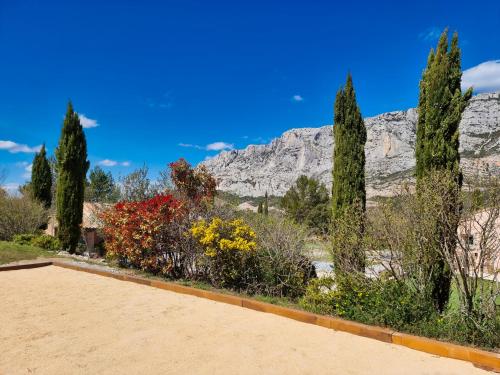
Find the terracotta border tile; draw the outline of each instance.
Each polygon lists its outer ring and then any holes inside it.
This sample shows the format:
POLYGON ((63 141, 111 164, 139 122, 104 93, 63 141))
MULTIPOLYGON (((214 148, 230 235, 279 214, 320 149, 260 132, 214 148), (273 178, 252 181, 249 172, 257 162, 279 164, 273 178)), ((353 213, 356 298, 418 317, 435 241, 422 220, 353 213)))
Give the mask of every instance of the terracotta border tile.
POLYGON ((420 351, 444 357, 456 359, 470 362, 479 367, 492 371, 500 372, 500 354, 467 347, 440 341, 423 337, 396 332, 392 334, 394 344, 403 346, 420 351))
POLYGON ((320 315, 316 315, 316 325, 320 326, 325 328, 332 329, 332 317, 320 315))
POLYGON ((332 317, 331 320, 331 328, 335 330, 346 332, 361 336, 370 338, 389 343, 392 343, 392 336, 394 331, 389 329, 376 326, 371 326, 356 322, 341 319, 332 317))
POLYGON ((414 349, 424 352, 441 356, 446 357, 450 357, 450 351, 448 347, 450 344, 427 338, 405 334, 404 333, 394 332, 392 336, 393 338, 393 343, 396 344, 414 349))
POLYGON ((471 362, 475 365, 484 369, 491 371, 500 372, 500 353, 493 353, 476 349, 470 348, 465 348, 470 350, 468 350, 468 359, 467 360, 471 362))
POLYGON ((151 280, 145 278, 129 275, 125 275, 124 277, 124 281, 132 282, 135 283, 147 286, 151 286, 151 280))
POLYGON ((208 292, 208 290, 205 298, 218 302, 229 304, 242 307, 242 298, 240 297, 227 294, 225 294, 214 292, 208 292))
POLYGON ((306 323, 311 324, 316 324, 317 320, 317 315, 303 311, 276 305, 266 303, 249 299, 243 298, 242 301, 242 307, 262 312, 270 313, 306 323))

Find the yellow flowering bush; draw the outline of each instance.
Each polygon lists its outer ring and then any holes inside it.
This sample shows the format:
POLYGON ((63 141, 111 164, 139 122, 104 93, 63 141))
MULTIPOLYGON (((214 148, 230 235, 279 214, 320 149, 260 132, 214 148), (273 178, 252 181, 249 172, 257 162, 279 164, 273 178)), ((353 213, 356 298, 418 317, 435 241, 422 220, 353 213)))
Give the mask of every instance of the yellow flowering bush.
POLYGON ((227 287, 235 289, 244 289, 258 279, 257 252, 256 234, 252 228, 241 219, 227 220, 216 217, 209 221, 201 220, 193 224, 189 232, 202 248, 204 252, 208 276, 213 284, 218 287, 227 287))
POLYGON ((228 251, 238 251, 250 253, 256 250, 255 232, 246 224, 241 219, 237 219, 229 221, 225 221, 216 217, 209 224, 204 220, 200 220, 193 225, 190 231, 193 236, 200 244, 204 249, 206 255, 210 257, 215 257, 219 252, 228 251))

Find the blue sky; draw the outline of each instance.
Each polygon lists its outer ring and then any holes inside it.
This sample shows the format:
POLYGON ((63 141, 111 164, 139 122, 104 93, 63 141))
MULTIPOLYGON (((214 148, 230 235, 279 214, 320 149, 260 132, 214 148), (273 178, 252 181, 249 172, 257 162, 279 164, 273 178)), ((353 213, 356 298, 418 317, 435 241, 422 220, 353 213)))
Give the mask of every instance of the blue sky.
POLYGON ((333 100, 348 71, 352 72, 359 103, 364 117, 415 106, 417 102, 418 82, 430 48, 435 44, 441 30, 447 26, 460 34, 464 70, 470 68, 468 79, 480 91, 500 91, 500 1, 343 2, 339 5, 332 1, 66 1, 0 0, 0 167, 8 171, 4 184, 12 187, 25 181, 36 147, 45 142, 51 154, 56 147, 67 102, 70 97, 86 126, 89 156, 92 165, 101 164, 116 176, 123 175, 146 162, 150 166, 152 177, 169 162, 182 156, 195 164, 225 148, 242 148, 249 144, 266 142, 290 128, 331 124, 333 114, 333 100))

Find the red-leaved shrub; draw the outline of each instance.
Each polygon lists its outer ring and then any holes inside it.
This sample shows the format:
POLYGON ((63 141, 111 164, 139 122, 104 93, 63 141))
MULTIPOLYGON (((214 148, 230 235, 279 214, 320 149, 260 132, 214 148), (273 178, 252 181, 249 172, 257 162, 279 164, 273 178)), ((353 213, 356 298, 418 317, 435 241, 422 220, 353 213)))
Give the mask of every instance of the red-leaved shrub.
POLYGON ((193 204, 198 204, 204 201, 212 201, 216 193, 216 188, 217 184, 215 179, 206 169, 203 165, 193 168, 191 166, 185 159, 182 158, 177 161, 169 164, 171 172, 171 179, 177 191, 181 195, 182 199, 193 204))
POLYGON ((170 195, 158 195, 148 200, 137 202, 119 202, 101 215, 104 224, 103 229, 106 241, 106 249, 108 256, 114 257, 123 265, 141 269, 156 274, 169 275, 175 273, 176 255, 171 251, 176 239, 172 234, 170 226, 173 221, 183 215, 183 208, 181 203, 170 195))

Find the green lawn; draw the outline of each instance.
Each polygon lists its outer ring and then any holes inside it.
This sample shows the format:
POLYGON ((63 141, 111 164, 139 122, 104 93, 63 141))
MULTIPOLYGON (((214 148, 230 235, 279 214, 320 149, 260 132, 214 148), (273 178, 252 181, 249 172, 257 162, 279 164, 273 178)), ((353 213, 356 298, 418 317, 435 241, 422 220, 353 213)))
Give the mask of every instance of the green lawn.
MULTIPOLYGON (((455 310, 459 308, 459 300, 457 288, 455 282, 453 282, 451 287, 451 291, 450 295, 449 304, 448 308, 451 310, 455 310)), ((479 280, 479 283, 481 283, 485 284, 485 290, 489 290, 489 284, 493 284, 493 281, 485 280, 479 280)), ((500 306, 500 296, 498 297, 497 297, 495 302, 497 306, 500 306)), ((479 289, 480 291, 480 286, 479 289)))
POLYGON ((44 249, 27 245, 23 245, 17 244, 12 242, 0 241, 0 264, 4 264, 17 261, 35 259, 39 257, 53 257, 55 253, 44 249))

